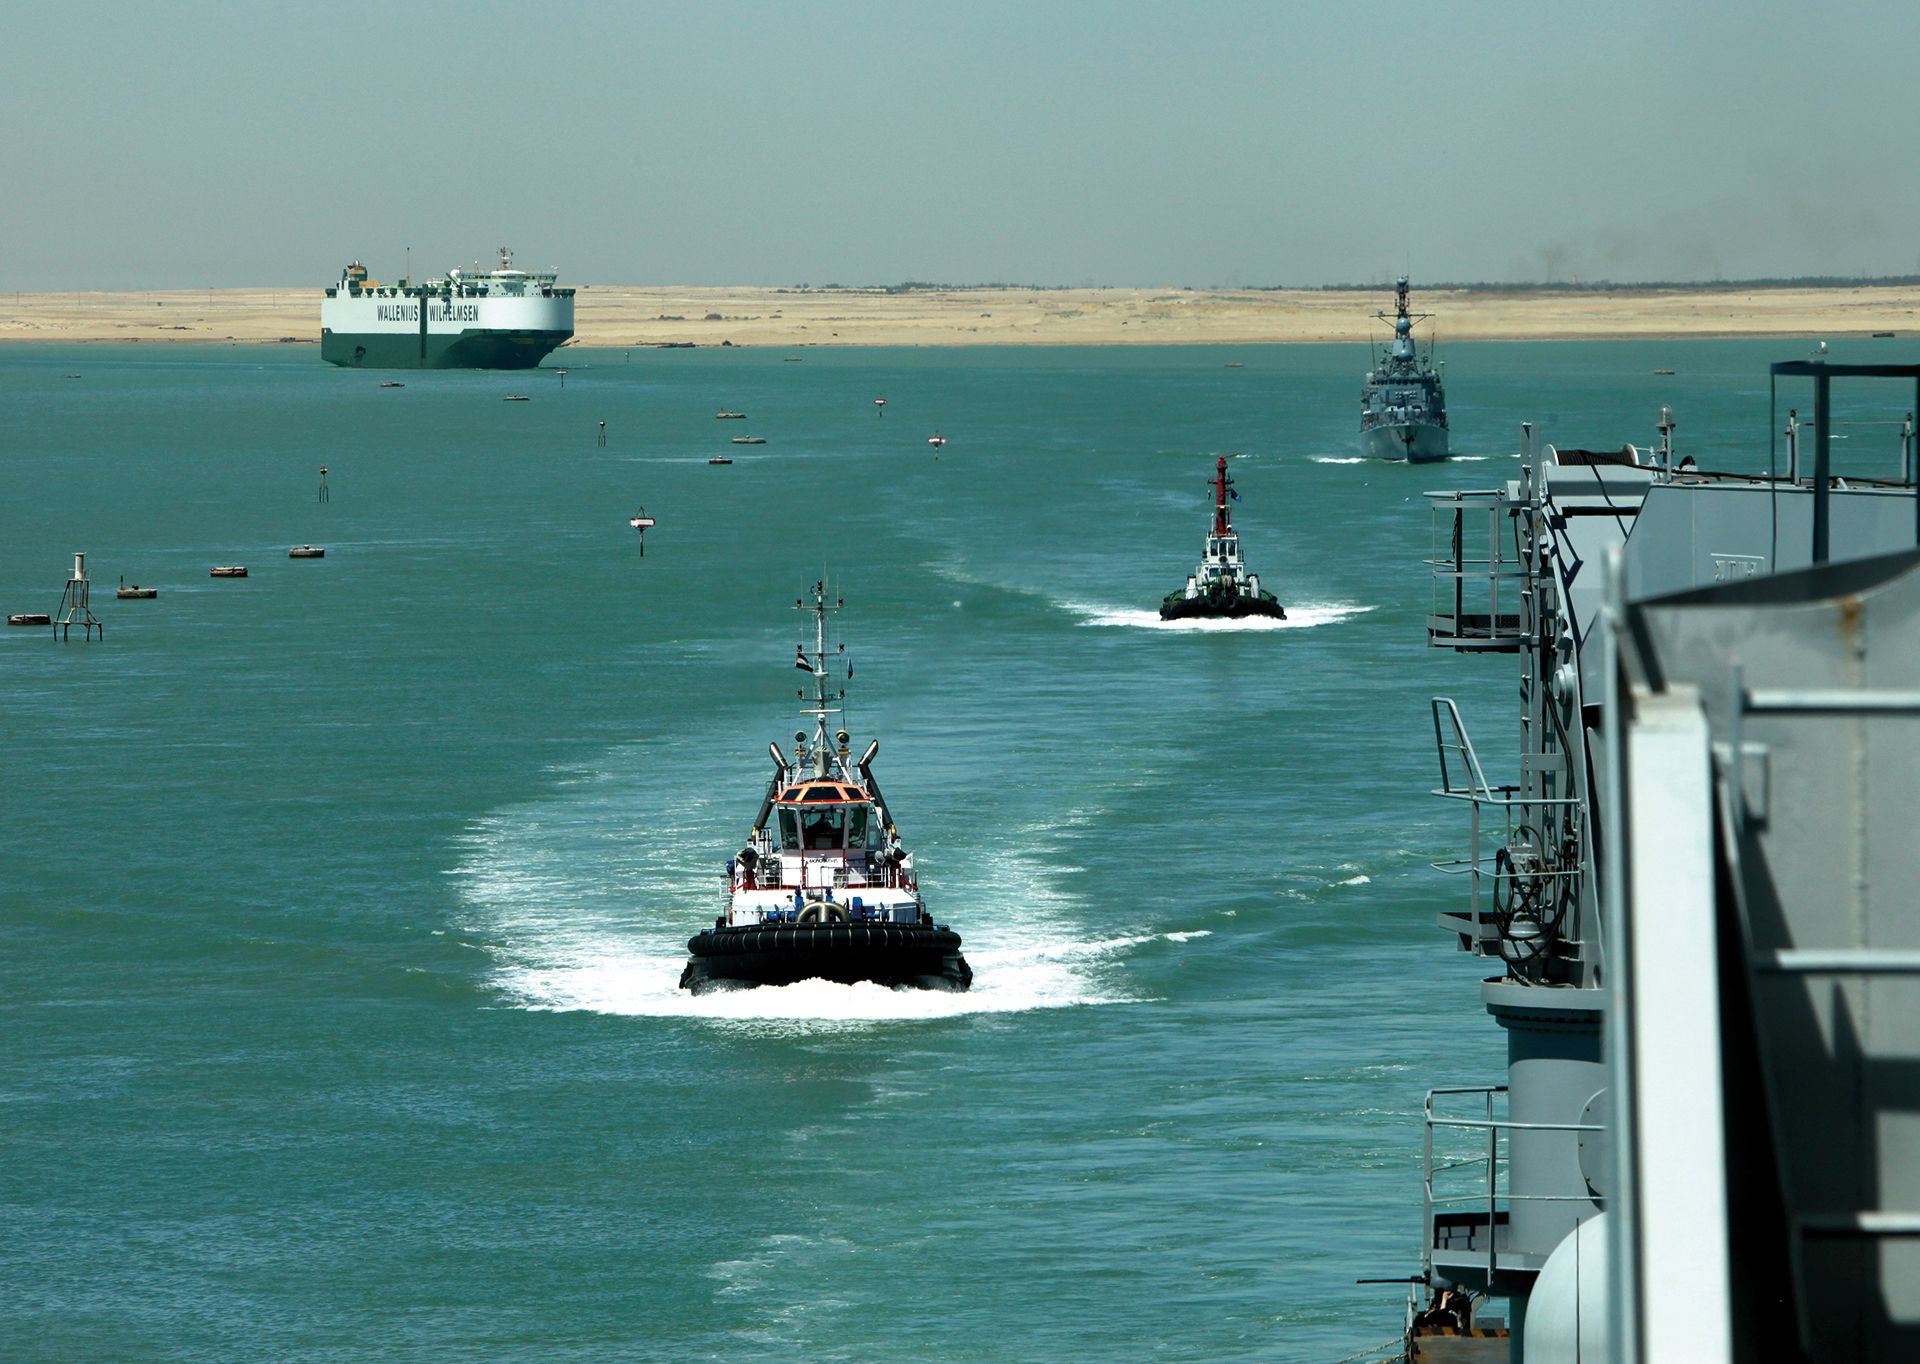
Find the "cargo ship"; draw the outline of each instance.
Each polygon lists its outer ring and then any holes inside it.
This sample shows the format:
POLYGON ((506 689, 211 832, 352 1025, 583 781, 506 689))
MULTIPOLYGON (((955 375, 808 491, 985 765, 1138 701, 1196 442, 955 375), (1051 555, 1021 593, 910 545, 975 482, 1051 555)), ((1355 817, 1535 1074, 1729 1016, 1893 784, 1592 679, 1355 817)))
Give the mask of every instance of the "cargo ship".
POLYGON ((449 270, 445 276, 417 284, 408 278, 390 286, 374 280, 358 260, 346 267, 338 284, 326 289, 321 308, 322 359, 339 366, 384 369, 530 369, 574 335, 574 289, 556 287, 556 273, 515 269, 509 249, 502 247, 498 267, 490 271, 449 270))

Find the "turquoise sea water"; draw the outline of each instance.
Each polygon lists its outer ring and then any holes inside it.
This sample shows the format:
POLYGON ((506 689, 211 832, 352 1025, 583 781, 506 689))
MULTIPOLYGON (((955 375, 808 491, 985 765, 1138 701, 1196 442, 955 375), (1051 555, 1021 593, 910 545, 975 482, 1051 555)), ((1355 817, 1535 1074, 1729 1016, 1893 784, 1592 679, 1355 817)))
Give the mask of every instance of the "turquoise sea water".
MULTIPOLYGON (((1768 434, 1765 365, 1804 344, 1459 345, 1446 350, 1458 462, 1415 470, 1353 460, 1360 348, 566 351, 567 374, 349 374, 302 348, 20 347, 0 350, 0 607, 52 612, 75 550, 87 551, 105 642, 51 644, 44 629, 0 633, 0 1335, 13 1358, 1039 1359, 1335 1359, 1397 1333, 1401 1295, 1353 1281, 1418 1267, 1421 1097, 1428 1086, 1497 1081, 1504 1047, 1476 1003, 1483 963, 1453 953, 1432 919, 1456 888, 1426 865, 1464 850, 1464 823, 1435 799, 1429 695, 1458 696, 1491 760, 1511 751, 1512 665, 1427 651, 1424 490, 1508 477, 1522 418, 1562 445, 1649 444, 1662 401, 1702 464, 1752 468, 1768 434), (685 939, 717 912, 720 868, 753 817, 773 740, 796 729, 793 599, 825 571, 848 606, 850 730, 883 743, 877 764, 936 914, 964 934, 977 988, 962 997, 816 985, 694 1000, 675 990, 685 939), (1214 455, 1232 450, 1247 557, 1292 616, 1283 628, 1165 628, 1153 612, 1199 554, 1214 455), (641 504, 660 520, 641 557, 626 518, 641 504), (157 601, 114 601, 119 577, 161 589, 157 601), (209 580, 213 563, 248 563, 247 581, 209 580)), ((1891 466, 1891 435, 1863 428, 1850 455, 1891 466)))

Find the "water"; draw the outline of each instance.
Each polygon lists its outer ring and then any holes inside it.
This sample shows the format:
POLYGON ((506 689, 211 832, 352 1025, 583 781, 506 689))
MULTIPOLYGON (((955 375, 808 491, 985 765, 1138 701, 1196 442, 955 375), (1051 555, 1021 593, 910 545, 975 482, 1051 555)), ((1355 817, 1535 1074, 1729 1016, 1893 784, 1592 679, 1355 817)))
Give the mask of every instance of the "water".
MULTIPOLYGON (((0 881, 1 1321, 14 1358, 990 1359, 1335 1359, 1398 1331, 1400 1295, 1353 1281, 1417 1268, 1421 1096, 1429 1085, 1496 1080, 1504 1054, 1475 997, 1484 964, 1451 953, 1432 916, 1455 890, 1426 863, 1462 852, 1465 824, 1435 800, 1429 695, 1457 695, 1491 759, 1511 751, 1511 665, 1425 650, 1426 489, 1505 478, 1523 417, 1563 444, 1649 443, 1661 401, 1703 464, 1752 467, 1768 433, 1764 364, 1804 346, 1710 342, 1450 347, 1455 468, 1351 463, 1363 347, 1097 350, 567 352, 568 375, 403 374, 404 389, 321 365, 311 348, 16 347, 0 351, 0 606, 53 610, 73 551, 87 551, 107 641, 51 645, 44 630, 0 634, 6 872, 0 881), (773 740, 796 728, 793 599, 825 571, 848 603, 850 730, 883 742, 877 765, 937 915, 963 932, 978 984, 962 997, 820 984, 695 1000, 674 989, 687 936, 717 911, 720 867, 753 816, 773 740), (1248 560, 1290 610, 1278 628, 1164 627, 1151 610, 1198 556, 1214 455, 1232 451, 1248 560), (641 557, 626 518, 640 505, 660 520, 641 557), (119 576, 161 589, 157 601, 113 601, 119 576)), ((1892 434, 1861 427, 1854 457, 1891 464, 1892 434)))

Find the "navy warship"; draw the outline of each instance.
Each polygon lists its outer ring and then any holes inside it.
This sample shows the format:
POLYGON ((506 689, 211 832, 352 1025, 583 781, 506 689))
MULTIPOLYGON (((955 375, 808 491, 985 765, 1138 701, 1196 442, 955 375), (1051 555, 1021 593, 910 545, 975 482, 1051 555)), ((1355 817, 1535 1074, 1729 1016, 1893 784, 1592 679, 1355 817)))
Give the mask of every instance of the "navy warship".
POLYGON ((794 666, 811 674, 812 696, 800 692, 814 732, 797 731, 792 759, 771 743, 774 768, 745 846, 727 863, 722 915, 688 942, 690 956, 678 984, 694 994, 820 979, 846 984, 867 983, 964 992, 973 979, 957 933, 933 920, 920 895, 913 855, 900 842, 892 811, 871 770, 877 739, 855 761, 844 727, 829 735, 828 719, 841 713, 827 684, 845 649, 828 654, 824 621, 832 606, 823 581, 794 606, 814 615, 815 649, 798 648, 794 666))
MULTIPOLYGON (((1413 325, 1432 316, 1409 312, 1409 279, 1403 275, 1396 282, 1396 316, 1392 319, 1393 338, 1381 352, 1377 366, 1367 374, 1361 394, 1360 453, 1381 459, 1427 462, 1445 459, 1449 452, 1449 433, 1443 384, 1433 364, 1431 344, 1423 358, 1412 335, 1413 325)), ((1375 314, 1384 322, 1385 312, 1375 314)))
POLYGON ((1920 366, 1809 360, 1773 365, 1773 385, 1811 383, 1812 458, 1796 408, 1756 471, 1709 471, 1674 447, 1672 412, 1661 409, 1658 446, 1599 450, 1541 448, 1523 425, 1518 478, 1488 489, 1428 493, 1434 529, 1427 639, 1434 648, 1517 660, 1520 688, 1513 777, 1490 773, 1453 700, 1431 700, 1441 796, 1467 816, 1462 856, 1436 865, 1462 887, 1437 916, 1446 938, 1494 967, 1478 998, 1509 1044, 1505 1076, 1429 1090, 1424 1104, 1423 1245, 1408 1300, 1404 1360, 1855 1360, 1920 1356, 1920 844, 1909 828, 1920 794, 1920 489, 1911 411, 1920 409, 1920 366), (1900 428, 1898 459, 1862 452, 1835 468, 1833 384, 1894 379, 1913 409, 1866 424, 1900 428))
POLYGON ((1219 456, 1212 486, 1214 493, 1214 512, 1201 560, 1182 590, 1165 596, 1159 611, 1161 619, 1270 617, 1284 619, 1286 615, 1275 595, 1260 588, 1258 575, 1247 572, 1238 537, 1231 524, 1228 503, 1239 496, 1227 474, 1225 456, 1219 456))

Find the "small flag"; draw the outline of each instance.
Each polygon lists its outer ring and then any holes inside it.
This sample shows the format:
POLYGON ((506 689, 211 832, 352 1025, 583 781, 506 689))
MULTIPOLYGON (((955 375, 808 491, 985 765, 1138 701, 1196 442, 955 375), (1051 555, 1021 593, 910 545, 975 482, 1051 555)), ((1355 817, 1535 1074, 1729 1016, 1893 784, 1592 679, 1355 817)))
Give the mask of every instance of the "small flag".
POLYGON ((803 646, 797 646, 797 652, 794 664, 796 668, 810 672, 814 671, 813 667, 807 658, 803 646))
POLYGON ((848 680, 852 678, 854 674, 853 663, 850 657, 848 660, 847 673, 848 680))
POLYGON ((1230 499, 1236 501, 1240 500, 1240 495, 1235 488, 1229 487, 1228 492, 1230 499))

